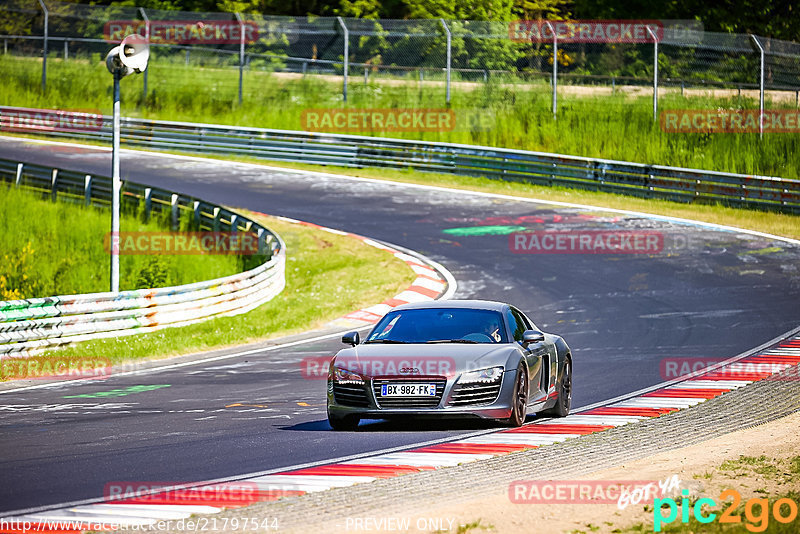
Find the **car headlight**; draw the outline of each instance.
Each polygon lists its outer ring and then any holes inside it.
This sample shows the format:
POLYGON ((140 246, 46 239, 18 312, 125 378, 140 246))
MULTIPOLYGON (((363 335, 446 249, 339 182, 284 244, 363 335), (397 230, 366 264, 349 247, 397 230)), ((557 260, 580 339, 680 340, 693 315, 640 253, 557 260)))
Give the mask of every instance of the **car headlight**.
POLYGON ((501 379, 504 369, 502 366, 498 366, 474 371, 466 372, 462 374, 459 380, 460 383, 491 383, 499 381, 501 379))
POLYGON ((334 381, 341 384, 364 384, 364 380, 362 376, 358 374, 345 369, 334 367, 333 378, 334 381))

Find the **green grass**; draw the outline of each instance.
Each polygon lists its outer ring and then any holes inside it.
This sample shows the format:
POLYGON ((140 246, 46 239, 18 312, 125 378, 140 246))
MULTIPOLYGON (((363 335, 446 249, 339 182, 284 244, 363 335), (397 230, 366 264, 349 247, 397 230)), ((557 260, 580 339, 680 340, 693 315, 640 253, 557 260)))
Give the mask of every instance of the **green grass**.
MULTIPOLYGON (((552 119, 549 87, 542 83, 489 83, 453 83, 452 106, 455 110, 476 110, 484 116, 493 117, 490 129, 408 133, 362 132, 369 134, 506 147, 752 174, 762 174, 792 178, 800 177, 800 160, 793 156, 800 151, 800 134, 767 134, 761 142, 757 134, 674 134, 662 132, 652 119, 652 105, 650 96, 633 97, 622 94, 599 96, 560 95, 558 121, 552 119)), ((254 69, 245 73, 244 106, 237 105, 238 73, 234 68, 187 66, 163 57, 155 57, 150 65, 148 98, 142 99, 142 76, 130 77, 122 81, 122 113, 126 116, 302 130, 301 111, 310 108, 342 108, 341 82, 332 77, 312 76, 301 79, 254 69)), ((55 59, 48 61, 48 91, 43 95, 40 90, 40 63, 33 58, 0 57, 0 70, 6 77, 0 89, 0 105, 72 109, 94 108, 110 114, 112 79, 97 55, 91 59, 66 61, 55 59)), ((368 84, 352 76, 347 106, 355 108, 442 108, 445 100, 443 86, 373 78, 368 84)), ((757 107, 755 100, 742 98, 683 97, 670 92, 660 99, 660 109, 757 107)), ((786 107, 782 104, 767 103, 769 108, 786 107)))
MULTIPOLYGON (((40 194, 23 189, 0 186, 0 259, 0 300, 108 291, 110 284, 109 254, 103 240, 110 231, 110 211, 67 202, 44 200, 40 194)), ((185 284, 233 274, 240 271, 240 262, 236 257, 216 255, 120 255, 120 286, 122 290, 185 284)), ((121 231, 163 231, 164 225, 155 219, 145 223, 135 216, 122 216, 120 226, 121 231)))
POLYGON ((414 273, 402 262, 389 253, 367 245, 358 240, 238 210, 244 214, 274 230, 285 240, 288 252, 286 268, 286 289, 273 300, 243 315, 217 318, 185 327, 165 329, 152 333, 86 342, 44 354, 44 359, 101 359, 115 364, 143 359, 160 358, 223 347, 312 330, 340 316, 391 297, 408 287, 415 278, 414 273))

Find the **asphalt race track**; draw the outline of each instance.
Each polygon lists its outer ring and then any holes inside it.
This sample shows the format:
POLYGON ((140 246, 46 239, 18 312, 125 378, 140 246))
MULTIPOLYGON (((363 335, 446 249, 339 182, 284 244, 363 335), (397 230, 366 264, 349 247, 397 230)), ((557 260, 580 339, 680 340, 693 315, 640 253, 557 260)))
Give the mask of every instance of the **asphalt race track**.
MULTIPOLYGON (((480 298, 512 302, 528 313, 540 328, 563 335, 573 349, 575 408, 662 382, 663 362, 671 358, 729 358, 800 325, 800 247, 758 236, 642 217, 369 181, 292 172, 210 160, 196 160, 125 151, 122 156, 122 178, 194 195, 223 204, 307 221, 394 243, 417 251, 443 264, 458 280, 457 298, 480 298), (508 234, 523 230, 616 231, 659 236, 660 249, 646 253, 618 254, 512 253, 508 234)), ((460 435, 488 427, 464 423, 399 425, 376 421, 362 424, 358 432, 333 433, 325 421, 324 380, 308 380, 299 372, 302 357, 330 355, 342 345, 332 340, 134 376, 121 376, 102 381, 0 394, 0 513, 103 496, 106 483, 124 481, 190 482, 257 472, 460 435)), ((94 149, 44 145, 5 138, 0 141, 0 157, 108 175, 111 153, 94 149)))

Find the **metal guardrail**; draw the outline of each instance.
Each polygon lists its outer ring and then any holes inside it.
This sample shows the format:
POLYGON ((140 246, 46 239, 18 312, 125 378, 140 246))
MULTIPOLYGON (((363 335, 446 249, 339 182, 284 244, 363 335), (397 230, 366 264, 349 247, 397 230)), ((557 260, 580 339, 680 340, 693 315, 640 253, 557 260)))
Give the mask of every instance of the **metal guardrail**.
MULTIPOLYGON (((258 236, 265 258, 264 263, 244 272, 221 278, 173 287, 38 298, 0 302, 0 357, 28 355, 47 349, 79 341, 144 333, 167 327, 183 326, 215 317, 244 313, 270 300, 282 291, 285 285, 285 246, 278 235, 249 219, 217 205, 183 195, 126 181, 123 183, 122 208, 143 206, 145 215, 169 212, 173 229, 177 229, 182 213, 191 214, 193 227, 199 230, 216 231, 250 232, 258 236)), ((0 159, 0 181, 48 194, 54 199, 64 199, 102 207, 110 207, 111 183, 109 178, 9 160, 0 159)))
MULTIPOLYGON (((193 153, 239 155, 270 160, 353 167, 380 167, 477 176, 549 186, 560 186, 682 202, 723 203, 727 205, 800 214, 800 180, 710 171, 490 147, 339 134, 236 127, 217 125, 121 118, 121 143, 126 146, 193 153)), ((111 116, 102 116, 102 126, 91 129, 45 128, 32 122, 27 129, 17 115, 33 111, 23 108, 0 107, 0 128, 72 139, 80 139, 111 143, 111 116)))

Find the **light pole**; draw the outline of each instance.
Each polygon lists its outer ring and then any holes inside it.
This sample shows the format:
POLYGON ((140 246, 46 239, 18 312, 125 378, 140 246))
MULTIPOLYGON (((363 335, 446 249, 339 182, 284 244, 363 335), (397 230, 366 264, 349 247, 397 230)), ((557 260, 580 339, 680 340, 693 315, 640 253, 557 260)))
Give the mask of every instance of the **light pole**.
POLYGON ((149 57, 149 46, 146 39, 138 34, 134 34, 123 39, 119 46, 113 48, 106 57, 106 65, 114 80, 112 156, 112 198, 111 251, 110 292, 119 292, 119 258, 120 196, 121 184, 119 171, 120 117, 120 94, 119 83, 122 78, 133 73, 140 73, 146 69, 149 57))

